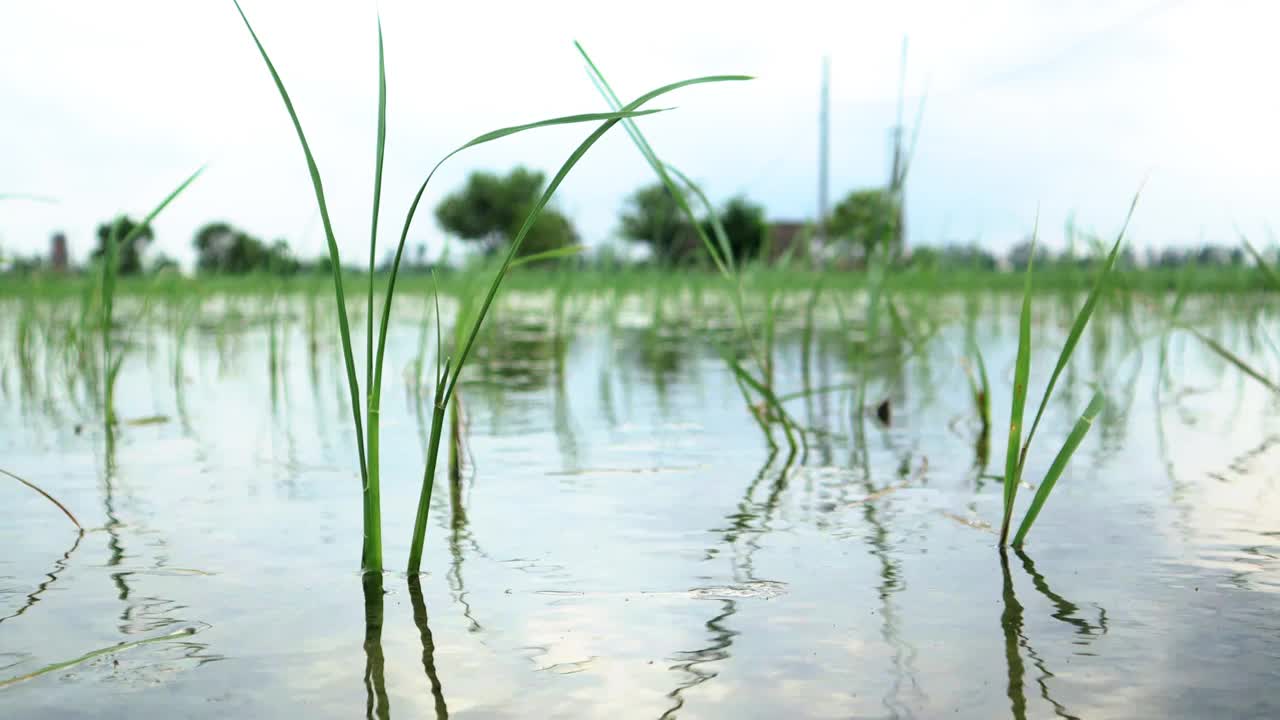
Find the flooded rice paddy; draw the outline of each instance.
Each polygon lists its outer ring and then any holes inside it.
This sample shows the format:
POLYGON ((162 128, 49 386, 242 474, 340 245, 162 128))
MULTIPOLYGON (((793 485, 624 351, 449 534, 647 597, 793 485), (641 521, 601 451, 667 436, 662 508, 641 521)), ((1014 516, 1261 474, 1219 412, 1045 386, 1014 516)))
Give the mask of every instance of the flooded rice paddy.
MULTIPOLYGON (((1030 534, 1024 553, 997 551, 1004 444, 1016 342, 1016 298, 927 296, 903 305, 905 319, 879 335, 834 313, 805 317, 803 297, 779 311, 773 353, 774 386, 804 429, 805 449, 771 453, 715 343, 733 334, 700 306, 643 295, 612 304, 591 297, 550 304, 541 295, 504 304, 459 387, 464 419, 459 480, 438 479, 422 576, 360 576, 360 483, 337 333, 304 298, 208 299, 187 309, 122 306, 125 354, 115 395, 120 427, 105 434, 89 368, 77 357, 72 307, 10 300, 1 323, 0 466, 46 488, 81 520, 83 535, 50 503, 16 483, 0 482, 0 715, 13 718, 440 717, 584 718, 1277 717, 1280 713, 1280 412, 1275 395, 1185 333, 1165 334, 1157 301, 1139 299, 1094 318, 1049 407, 1024 478, 1037 484, 1099 381, 1108 402, 1030 534), (981 346, 992 381, 993 427, 985 447, 966 372, 969 341, 981 346)), ((389 569, 403 568, 424 464, 435 332, 420 322, 430 304, 407 298, 391 331, 382 413, 383 533, 389 569)), ((1207 333, 1261 367, 1277 367, 1275 353, 1250 330, 1258 316, 1203 300, 1187 311, 1207 333)), ((1075 304, 1037 297, 1032 399, 1047 380, 1075 304)))

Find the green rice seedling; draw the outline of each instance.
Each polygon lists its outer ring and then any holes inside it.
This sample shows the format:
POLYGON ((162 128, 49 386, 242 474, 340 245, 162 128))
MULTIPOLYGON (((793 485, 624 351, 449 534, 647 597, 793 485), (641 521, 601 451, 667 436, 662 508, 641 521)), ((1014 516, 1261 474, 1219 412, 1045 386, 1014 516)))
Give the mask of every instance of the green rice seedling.
MULTIPOLYGON (((1117 258, 1138 199, 1135 195, 1120 231, 1096 278, 1084 304, 1076 315, 1045 390, 1025 441, 1021 441, 1022 424, 1028 389, 1031 341, 1030 327, 1033 263, 1028 263, 1019 322, 1019 339, 1015 365, 1014 385, 1011 403, 1009 443, 1007 447, 1004 483, 1004 509, 999 543, 1002 548, 1007 543, 1017 491, 1029 448, 1058 380, 1093 313, 1117 258)), ((1070 457, 1087 432, 1093 419, 1100 410, 1101 396, 1095 395, 1095 402, 1091 402, 1056 458, 1045 481, 1035 497, 1030 511, 1026 514, 1015 538, 1014 547, 1020 547, 1025 537, 1070 457)), ((1032 233, 1033 258, 1036 233, 1032 233)))
POLYGON ((1095 392, 1084 412, 1075 424, 1039 486, 1030 505, 1025 513, 1012 543, 1013 547, 1020 548, 1027 534, 1039 514, 1072 455, 1081 443, 1104 405, 1104 398, 1101 392, 1095 392))
POLYGON ((970 353, 974 360, 972 368, 966 363, 965 372, 969 382, 974 404, 980 423, 980 430, 975 445, 976 465, 980 475, 985 469, 989 457, 991 420, 990 401, 990 386, 983 356, 979 346, 972 339, 970 353))
MULTIPOLYGON (((466 338, 457 353, 446 360, 438 376, 427 462, 410 551, 409 572, 416 573, 420 568, 422 548, 445 410, 455 391, 460 374, 477 338, 486 316, 513 262, 526 235, 565 177, 599 138, 620 121, 649 113, 638 109, 652 99, 680 88, 696 84, 750 79, 745 76, 726 75, 701 77, 670 84, 649 92, 611 113, 556 119, 497 131, 481 136, 446 156, 442 163, 454 154, 474 145, 527 129, 568 122, 577 122, 586 117, 602 121, 598 128, 573 151, 552 180, 513 239, 501 265, 495 275, 466 334, 466 338)), ((386 313, 395 279, 395 271, 414 210, 430 176, 419 191, 407 218, 388 287, 388 302, 384 307, 383 336, 386 328, 386 313)), ((385 337, 379 337, 380 354, 385 337)))
MULTIPOLYGON (((574 165, 603 134, 619 121, 650 114, 659 110, 640 110, 641 106, 661 95, 689 85, 747 78, 740 76, 716 76, 697 78, 668 85, 646 94, 616 112, 570 115, 496 130, 478 136, 449 153, 434 166, 415 195, 406 216, 388 277, 375 344, 373 340, 373 288, 370 284, 366 316, 368 335, 365 379, 367 396, 363 415, 342 279, 341 259, 318 168, 287 90, 238 1, 234 3, 262 58, 291 119, 306 160, 328 246, 341 343, 352 410, 361 477, 364 537, 361 565, 366 572, 379 572, 383 568, 380 513, 379 415, 386 340, 397 279, 408 232, 417 209, 432 177, 447 160, 467 149, 525 131, 544 127, 597 121, 601 125, 569 157, 536 204, 519 230, 480 305, 470 328, 455 355, 443 361, 436 374, 431 435, 428 442, 427 463, 410 552, 409 572, 419 571, 422 546, 445 412, 485 317, 531 226, 574 165)), ((379 80, 378 123, 370 246, 370 263, 375 258, 386 118, 385 65, 379 21, 379 80)))
POLYGON ((199 176, 203 168, 197 170, 185 180, 124 237, 120 238, 121 218, 117 218, 110 228, 100 274, 101 300, 101 369, 104 376, 103 385, 103 401, 104 423, 109 428, 115 423, 114 404, 114 386, 122 365, 123 354, 115 354, 112 347, 113 311, 119 259, 118 255, 120 245, 130 243, 147 228, 158 215, 199 176))
MULTIPOLYGON (((782 424, 792 458, 799 449, 797 427, 773 391, 769 351, 772 309, 772 303, 766 305, 766 335, 757 341, 750 329, 745 308, 744 280, 725 232, 711 203, 701 188, 686 175, 658 157, 635 123, 629 119, 623 121, 624 127, 637 148, 675 200, 707 252, 719 274, 729 282, 733 290, 732 300, 741 334, 755 364, 754 373, 750 372, 727 353, 722 353, 738 381, 746 404, 761 426, 771 447, 776 447, 768 427, 768 419, 776 419, 782 424), (688 194, 698 199, 706 212, 712 230, 709 234, 698 219, 688 199, 688 194), (753 402, 748 387, 762 397, 759 405, 753 402)), ((574 43, 587 65, 590 77, 603 98, 616 110, 622 107, 619 99, 599 69, 580 43, 574 43)))

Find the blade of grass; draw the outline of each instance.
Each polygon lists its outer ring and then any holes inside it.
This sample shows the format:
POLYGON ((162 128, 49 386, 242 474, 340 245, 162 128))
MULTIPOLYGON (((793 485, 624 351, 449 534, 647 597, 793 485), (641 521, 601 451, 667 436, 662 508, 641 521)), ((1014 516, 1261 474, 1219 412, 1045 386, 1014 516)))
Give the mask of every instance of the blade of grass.
POLYGON ((1259 382, 1273 392, 1280 393, 1280 387, 1237 355, 1212 338, 1193 328, 1183 326, 1183 329, 1192 334, 1204 343, 1213 351, 1246 374, 1259 382))
POLYGON ((117 277, 120 245, 128 246, 148 228, 151 222, 204 171, 202 166, 191 174, 170 193, 121 239, 120 232, 124 217, 118 217, 112 224, 108 233, 101 274, 102 300, 102 366, 104 385, 104 416, 106 425, 110 426, 114 421, 114 384, 123 360, 122 356, 113 358, 111 351, 111 336, 115 288, 117 277))
POLYGON ((736 274, 735 259, 726 232, 714 207, 700 186, 679 170, 670 164, 665 164, 666 169, 680 180, 701 202, 719 246, 721 255, 730 274, 736 274))
MULTIPOLYGON (((623 121, 624 128, 637 148, 675 200, 719 272, 732 283, 734 308, 738 321, 738 328, 751 352, 762 377, 769 378, 769 355, 763 343, 757 343, 746 320, 745 300, 742 276, 735 264, 732 251, 725 232, 713 207, 696 183, 673 167, 660 160, 634 122, 628 119, 623 121), (719 251, 694 213, 684 193, 671 178, 673 173, 700 198, 707 210, 710 223, 719 245, 719 251)), ((588 73, 594 85, 611 107, 617 109, 622 107, 621 101, 583 46, 575 40, 575 46, 588 66, 588 73)), ((779 416, 785 426, 789 421, 785 408, 778 406, 779 416)), ((792 457, 796 450, 793 433, 787 432, 792 457)), ((753 407, 748 401, 748 412, 753 407)))
MULTIPOLYGON (((550 182, 515 236, 479 307, 460 350, 456 353, 451 371, 447 371, 442 385, 443 393, 438 386, 431 432, 428 445, 428 459, 423 481, 411 544, 408 572, 413 573, 419 572, 435 468, 445 409, 456 388, 459 377, 484 321, 505 276, 518 253, 522 242, 544 208, 572 169, 591 147, 610 129, 621 120, 634 115, 641 106, 657 97, 677 89, 697 84, 749 79, 744 76, 723 75, 695 78, 667 85, 646 93, 614 113, 609 113, 607 119, 574 150, 550 182)), ((552 124, 556 121, 545 121, 520 128, 497 131, 485 135, 460 148, 445 159, 470 146, 526 129, 552 124)), ((406 227, 411 217, 406 220, 406 227)))
MULTIPOLYGON (((343 355, 346 372, 357 445, 362 493, 366 493, 370 482, 365 451, 365 435, 360 411, 361 403, 352 348, 345 296, 343 288, 341 259, 325 197, 321 176, 290 97, 275 67, 237 0, 233 1, 265 63, 284 104, 293 124, 305 157, 327 241, 343 355)), ((370 528, 365 527, 362 551, 362 570, 380 570, 380 566, 371 567, 370 528)))
POLYGON ((7 678, 0 680, 0 688, 11 686, 52 672, 56 672, 79 664, 102 655, 117 653, 147 644, 177 640, 183 637, 193 635, 199 631, 194 627, 190 627, 158 636, 129 642, 125 642, 92 651, 73 659, 48 665, 25 675, 7 678))
POLYGON ((366 546, 362 563, 366 570, 380 571, 383 567, 380 510, 380 460, 379 449, 380 419, 379 408, 370 394, 373 387, 373 342, 374 284, 377 238, 386 136, 386 93, 385 58, 382 27, 379 16, 377 24, 378 34, 378 83, 379 87, 377 133, 375 155, 375 167, 369 251, 368 290, 366 313, 366 419, 368 476, 364 491, 365 499, 363 505, 366 546))
POLYGON ((579 146, 561 168, 531 211, 516 236, 479 310, 478 314, 453 370, 453 379, 450 383, 450 395, 478 333, 482 322, 495 296, 507 269, 514 258, 524 238, 554 193, 572 168, 595 142, 616 123, 632 116, 639 107, 659 96, 681 88, 697 84, 720 82, 750 80, 750 76, 734 75, 722 75, 695 78, 667 85, 644 94, 621 109, 606 121, 579 146))
POLYGON ((799 447, 795 435, 795 429, 778 396, 765 384, 753 377, 741 365, 725 348, 719 348, 726 363, 738 379, 760 395, 783 427, 784 434, 787 438, 789 446, 789 457, 794 457, 799 447))
POLYGON ((999 543, 1001 547, 1005 546, 1011 521, 1018 480, 1019 462, 1019 449, 1021 445, 1021 430, 1027 395, 1030 367, 1030 328, 1032 275, 1038 227, 1038 212, 1035 229, 1033 233, 1019 321, 1019 340, 1016 354, 1014 384, 1012 396, 1003 493, 1003 517, 999 543))
POLYGON ((1280 277, 1257 249, 1252 244, 1245 235, 1237 230, 1243 243, 1250 254, 1255 260, 1260 270, 1264 275, 1268 283, 1273 290, 1280 289, 1280 277))
POLYGON ((581 254, 586 248, 580 245, 574 245, 550 250, 517 258, 511 264, 510 269, 514 269, 521 266, 548 260, 562 258, 581 254))
POLYGON ((112 358, 111 345, 114 293, 118 260, 119 235, 122 218, 118 217, 109 228, 101 273, 102 299, 101 337, 102 349, 103 394, 103 409, 105 426, 109 429, 115 421, 113 407, 113 394, 116 365, 112 358))
POLYGON ((553 126, 586 122, 616 120, 621 117, 634 117, 661 112, 661 109, 621 112, 577 114, 503 128, 480 135, 458 147, 443 158, 434 166, 420 186, 407 212, 390 270, 386 293, 384 298, 373 365, 373 378, 369 395, 371 412, 379 412, 386 341, 390 320, 390 314, 397 282, 399 269, 410 228, 426 189, 438 170, 446 161, 466 149, 524 131, 553 126))
MULTIPOLYGON (((623 122, 624 128, 645 159, 650 165, 673 197, 707 250, 718 270, 727 277, 734 277, 725 259, 720 257, 714 245, 697 219, 684 194, 676 185, 668 172, 669 167, 660 160, 634 122, 628 120, 623 122)), ((591 79, 606 101, 615 109, 620 109, 622 104, 619 98, 580 43, 574 41, 575 46, 588 66, 591 79)), ((694 184, 685 177, 686 184, 694 184)))
POLYGON ((1086 409, 1075 425, 1050 467, 1021 522, 1012 544, 1014 548, 1020 548, 1024 540, 1073 454, 1087 434, 1094 420, 1104 406, 1104 399, 1101 392, 1095 392, 1086 409))
POLYGON ((0 468, 0 474, 3 474, 15 480, 33 490, 55 505, 59 509, 69 518, 80 532, 84 531, 82 526, 74 515, 66 506, 44 490, 33 483, 9 471, 0 468))
POLYGON ((1027 451, 1035 434, 1056 384, 1088 322, 1101 296, 1105 283, 1113 269, 1126 232, 1134 213, 1141 191, 1133 197, 1124 222, 1084 304, 1075 318, 1044 393, 1032 424, 1022 448, 1018 463, 1018 472, 1019 476, 1026 457, 1027 451))
POLYGON ((979 376, 979 394, 976 398, 984 427, 989 426, 991 417, 990 406, 990 400, 991 396, 989 380, 982 352, 975 342, 974 350, 979 376))

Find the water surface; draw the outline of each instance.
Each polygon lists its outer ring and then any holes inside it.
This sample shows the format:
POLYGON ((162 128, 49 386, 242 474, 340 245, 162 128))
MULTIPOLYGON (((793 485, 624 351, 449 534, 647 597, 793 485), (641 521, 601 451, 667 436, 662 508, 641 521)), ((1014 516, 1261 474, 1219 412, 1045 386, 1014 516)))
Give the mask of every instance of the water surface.
MULTIPOLYGON (((461 392, 467 428, 461 484, 438 481, 422 577, 402 574, 422 469, 431 390, 414 380, 421 330, 416 321, 393 327, 383 422, 385 576, 361 579, 359 481, 340 354, 329 329, 318 330, 315 347, 296 306, 276 319, 197 322, 182 339, 162 326, 133 329, 117 396, 123 424, 110 439, 55 357, 4 355, 0 464, 58 494, 88 528, 81 537, 55 508, 16 484, 0 484, 0 698, 5 717, 197 718, 248 717, 814 717, 1275 717, 1280 714, 1280 414, 1274 397, 1186 336, 1168 341, 1164 382, 1157 388, 1161 340, 1142 322, 1106 315, 1086 337, 1047 412, 1026 476, 1036 484, 1100 378, 1109 402, 1031 534, 1025 554, 997 552, 1003 439, 1016 338, 1008 303, 995 303, 975 319, 938 310, 928 332, 892 335, 868 345, 866 331, 830 317, 807 330, 800 313, 785 315, 777 336, 775 382, 781 392, 826 388, 787 403, 809 432, 804 456, 772 455, 719 354, 691 319, 670 312, 654 327, 649 311, 548 323, 545 311, 500 316, 461 392), (997 424, 985 459, 963 360, 969 335, 986 351, 997 424), (887 399, 888 425, 874 411, 887 399)), ((1050 309, 1037 319, 1033 401, 1060 348, 1065 317, 1050 309)), ((1228 318, 1216 321, 1218 337, 1247 352, 1246 333, 1228 318)))

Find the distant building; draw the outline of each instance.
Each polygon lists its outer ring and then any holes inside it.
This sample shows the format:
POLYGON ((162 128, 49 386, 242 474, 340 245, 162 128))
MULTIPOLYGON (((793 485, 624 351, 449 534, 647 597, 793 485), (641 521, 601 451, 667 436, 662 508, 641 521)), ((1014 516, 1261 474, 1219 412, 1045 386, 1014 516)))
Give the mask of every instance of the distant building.
POLYGON ((68 252, 66 236, 62 232, 57 232, 51 237, 50 246, 50 257, 49 261, 51 269, 56 272, 65 272, 68 268, 68 252))

